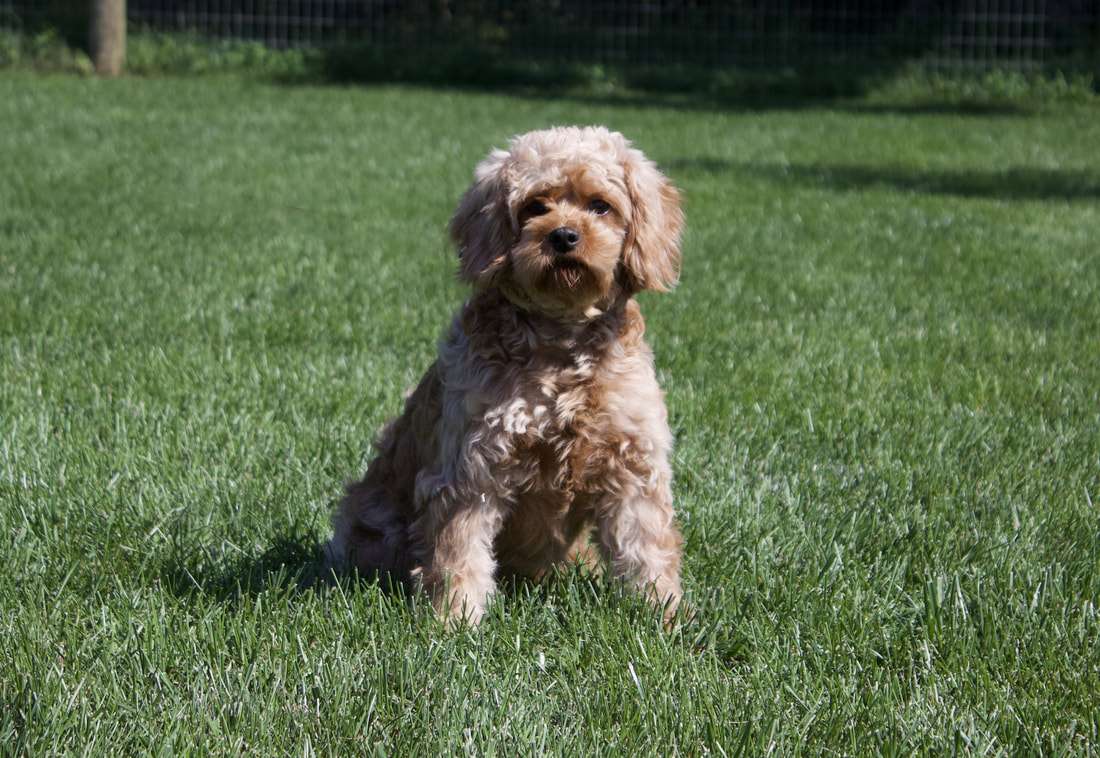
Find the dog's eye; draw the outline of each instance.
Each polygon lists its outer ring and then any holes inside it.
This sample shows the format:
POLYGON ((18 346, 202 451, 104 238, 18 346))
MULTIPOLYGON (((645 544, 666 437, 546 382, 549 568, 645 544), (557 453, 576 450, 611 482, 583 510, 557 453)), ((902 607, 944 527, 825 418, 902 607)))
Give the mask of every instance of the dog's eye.
POLYGON ((597 215, 606 215, 611 210, 611 206, 607 202, 600 199, 595 199, 589 202, 589 210, 590 210, 597 215))
POLYGON ((550 211, 545 204, 537 200, 535 200, 528 203, 524 208, 522 212, 525 216, 531 217, 544 215, 550 211))

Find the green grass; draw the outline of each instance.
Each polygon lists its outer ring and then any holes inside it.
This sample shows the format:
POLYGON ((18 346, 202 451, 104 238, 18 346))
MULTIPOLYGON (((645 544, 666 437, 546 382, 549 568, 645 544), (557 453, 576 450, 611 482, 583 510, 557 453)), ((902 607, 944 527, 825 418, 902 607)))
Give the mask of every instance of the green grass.
POLYGON ((1100 748, 1100 156, 1100 114, 1095 107, 1049 109, 1038 114, 881 102, 795 108, 712 108, 383 88, 284 87, 231 78, 98 81, 8 73, 0 76, 0 541, 0 748, 1 752, 505 753, 840 752, 1096 753, 1100 748), (443 227, 477 159, 515 132, 562 122, 604 123, 633 137, 684 189, 688 221, 682 286, 643 303, 677 439, 675 489, 686 538, 685 585, 698 620, 666 635, 649 610, 610 586, 575 577, 506 592, 478 631, 445 635, 423 608, 361 581, 307 588, 341 483, 364 470, 373 434, 432 358, 435 340, 461 297, 443 227))

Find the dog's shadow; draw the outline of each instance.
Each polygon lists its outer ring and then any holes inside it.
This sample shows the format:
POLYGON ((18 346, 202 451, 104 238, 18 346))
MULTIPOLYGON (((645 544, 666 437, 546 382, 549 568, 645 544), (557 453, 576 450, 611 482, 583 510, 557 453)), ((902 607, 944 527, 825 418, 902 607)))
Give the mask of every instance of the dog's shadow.
MULTIPOLYGON (((326 544, 306 532, 278 534, 266 548, 257 554, 218 552, 200 548, 174 550, 160 565, 159 585, 176 598, 196 600, 200 598, 229 605, 273 591, 282 592, 291 598, 308 592, 325 593, 341 582, 360 587, 376 587, 387 596, 413 601, 417 593, 409 582, 392 575, 374 573, 366 574, 351 570, 334 569, 326 554, 326 544)), ((548 598, 560 587, 578 582, 594 598, 608 591, 600 576, 585 569, 564 567, 539 580, 509 574, 498 578, 499 595, 510 603, 532 598, 548 598)))
MULTIPOLYGON (((324 542, 305 532, 276 535, 267 548, 256 554, 215 552, 208 549, 174 550, 162 564, 159 573, 159 585, 176 598, 195 600, 202 599, 230 605, 273 591, 284 593, 289 599, 307 593, 326 593, 340 583, 348 583, 357 587, 376 587, 387 596, 413 603, 418 594, 408 581, 387 574, 368 574, 332 568, 326 555, 324 542)), ((619 589, 599 571, 580 566, 561 566, 539 579, 504 573, 497 580, 498 597, 509 604, 533 601, 541 603, 579 593, 592 602, 620 593, 619 589)))
MULTIPOLYGON (((339 585, 361 589, 369 587, 413 612, 423 598, 406 582, 393 576, 333 570, 325 552, 325 543, 307 532, 277 535, 261 553, 231 557, 206 550, 174 551, 162 564, 158 581, 165 591, 186 602, 211 602, 234 608, 265 593, 274 592, 291 602, 310 593, 327 594, 339 585)), ((565 626, 580 607, 610 606, 630 620, 630 628, 656 619, 652 606, 601 571, 578 565, 557 567, 539 580, 508 573, 497 578, 498 602, 503 601, 505 613, 524 607, 544 609, 565 626)), ((721 631, 721 624, 701 623, 695 609, 682 614, 678 624, 697 651, 709 648, 723 659, 744 660, 744 647, 721 631)), ((425 604, 426 615, 434 618, 425 604)))
POLYGON ((324 544, 305 534, 286 534, 276 536, 269 546, 257 554, 240 553, 234 556, 203 549, 185 550, 175 549, 162 563, 159 574, 159 583, 170 595, 185 599, 204 599, 234 605, 245 599, 276 589, 293 596, 308 591, 323 591, 333 584, 324 551, 324 544))

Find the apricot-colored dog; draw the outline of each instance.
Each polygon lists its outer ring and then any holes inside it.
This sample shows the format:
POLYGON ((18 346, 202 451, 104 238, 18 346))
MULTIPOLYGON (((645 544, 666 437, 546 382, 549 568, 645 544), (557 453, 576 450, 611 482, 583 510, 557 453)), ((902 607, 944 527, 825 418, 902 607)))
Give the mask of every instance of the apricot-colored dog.
POLYGON ((572 561, 595 565, 591 536, 615 574, 641 589, 671 615, 680 601, 680 539, 672 507, 669 460, 671 437, 641 314, 633 296, 644 289, 667 291, 678 278, 682 222, 677 191, 649 160, 620 134, 597 127, 535 131, 512 139, 508 150, 494 150, 481 164, 449 225, 458 248, 461 278, 474 288, 441 343, 438 357, 407 401, 403 414, 385 428, 364 479, 351 485, 335 516, 330 557, 366 572, 386 572, 414 582, 428 593, 438 614, 450 623, 481 620, 498 570, 538 577, 554 565, 572 561))

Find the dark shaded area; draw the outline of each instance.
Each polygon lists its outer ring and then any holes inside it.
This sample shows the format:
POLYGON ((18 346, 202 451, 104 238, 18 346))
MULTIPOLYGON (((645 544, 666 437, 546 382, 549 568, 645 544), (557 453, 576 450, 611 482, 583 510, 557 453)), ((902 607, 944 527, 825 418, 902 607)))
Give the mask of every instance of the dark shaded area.
MULTIPOLYGON (((818 60, 811 57, 777 65, 673 63, 665 64, 615 62, 593 63, 561 56, 545 59, 506 56, 487 48, 443 47, 429 51, 346 44, 324 47, 312 52, 310 74, 284 83, 390 84, 399 83, 482 92, 499 92, 535 99, 568 99, 585 105, 645 108, 674 108, 693 111, 729 111, 796 110, 826 106, 839 111, 873 114, 934 115, 1024 115, 1033 110, 1016 98, 985 102, 961 97, 913 102, 859 102, 870 93, 894 80, 910 61, 893 55, 878 57, 844 57, 818 60)), ((1028 77, 1048 80, 1066 75, 1089 77, 1089 66, 1065 60, 1029 70, 1028 77)), ((990 92, 980 81, 985 69, 974 69, 955 74, 956 80, 974 79, 979 92, 990 92)), ((1092 84, 1094 90, 1100 85, 1098 77, 1092 84)))
POLYGON ((665 67, 585 66, 580 64, 501 61, 479 51, 461 55, 454 61, 441 57, 422 60, 411 53, 403 55, 399 63, 390 62, 385 51, 364 52, 352 47, 335 47, 317 51, 310 74, 281 79, 287 85, 327 83, 352 84, 385 84, 400 83, 479 93, 505 93, 511 96, 544 101, 549 98, 573 102, 583 106, 676 109, 685 111, 728 112, 788 111, 826 108, 840 112, 874 114, 984 116, 1020 116, 1032 114, 1036 107, 1020 101, 979 102, 963 100, 934 100, 891 102, 865 102, 864 95, 889 79, 891 72, 875 62, 759 70, 682 65, 665 67))
POLYGON ((172 554, 163 564, 160 574, 160 584, 171 594, 178 597, 208 596, 220 602, 234 603, 243 597, 253 597, 271 589, 284 589, 294 592, 324 588, 331 579, 324 560, 323 547, 312 537, 304 535, 284 535, 277 538, 264 552, 257 556, 240 556, 228 561, 212 556, 172 554))
POLYGON ((0 28, 9 28, 32 34, 47 32, 56 33, 67 44, 75 48, 87 49, 91 3, 78 0, 17 0, 6 4, 0 1, 0 28))
POLYGON ((835 103, 828 105, 829 109, 851 113, 861 113, 871 115, 892 114, 912 116, 918 115, 937 116, 949 115, 954 116, 975 116, 979 117, 1000 116, 1021 116, 1033 113, 1033 109, 1020 103, 1002 102, 926 102, 895 103, 885 102, 869 103, 865 102, 835 103))
MULTIPOLYGON (((1093 0, 1047 0, 1039 5, 1015 2, 959 3, 952 0, 742 0, 718 3, 695 0, 312 0, 281 0, 277 3, 252 0, 129 0, 129 15, 134 23, 168 31, 193 31, 212 36, 261 41, 275 47, 352 43, 371 49, 435 52, 458 49, 487 51, 502 59, 635 64, 774 67, 832 61, 911 59, 928 52, 974 58, 1039 59, 1058 57, 1096 44, 1100 14, 1093 0)), ((33 0, 9 0, 16 8, 33 6, 33 0)))
POLYGON ((844 64, 755 68, 731 66, 711 67, 699 64, 656 65, 616 63, 593 64, 561 58, 548 60, 516 59, 473 48, 440 49, 426 55, 415 51, 345 45, 316 50, 313 70, 318 80, 346 84, 404 83, 486 91, 500 91, 540 98, 569 96, 595 103, 665 107, 671 104, 692 109, 728 108, 741 103, 795 103, 806 100, 861 96, 891 71, 875 60, 844 64))
POLYGON ((643 91, 638 90, 604 93, 580 90, 513 88, 507 93, 516 97, 544 100, 549 96, 587 106, 668 109, 687 111, 746 113, 769 111, 829 110, 842 113, 876 115, 993 117, 998 116, 1029 116, 1036 112, 1036 107, 1023 102, 980 102, 962 101, 868 102, 859 99, 860 93, 831 92, 837 88, 835 79, 823 88, 816 88, 812 80, 790 80, 775 78, 767 88, 760 79, 753 86, 725 93, 681 91, 677 92, 643 91))
POLYGON ((719 158, 697 157, 669 161, 664 166, 674 174, 689 176, 693 174, 727 174, 761 178, 778 183, 852 191, 884 187, 909 192, 1004 200, 1070 201, 1093 200, 1100 198, 1100 172, 1085 170, 1050 169, 1031 167, 1017 167, 998 170, 964 169, 925 169, 896 165, 885 166, 850 164, 825 165, 819 164, 793 164, 783 165, 732 161, 719 158))
POLYGON ((914 61, 923 66, 980 71, 1000 66, 1031 72, 1095 73, 1100 71, 1100 5, 1090 0, 1050 0, 1037 9, 1007 2, 973 7, 947 0, 742 0, 722 3, 671 0, 351 0, 333 6, 325 0, 288 0, 285 8, 256 13, 254 0, 220 0, 200 14, 166 7, 166 0, 130 0, 131 20, 152 29, 196 32, 202 35, 258 40, 275 47, 309 47, 314 49, 317 75, 328 81, 375 83, 396 82, 489 89, 528 88, 543 96, 578 88, 598 92, 614 88, 685 97, 704 107, 729 107, 732 103, 859 96, 914 61))
MULTIPOLYGON (((267 591, 281 591, 293 596, 305 592, 328 592, 338 582, 349 581, 356 585, 378 585, 386 595, 411 604, 423 598, 399 579, 386 575, 334 574, 326 564, 323 545, 312 536, 302 533, 278 536, 260 555, 239 556, 227 561, 224 555, 174 553, 162 564, 158 579, 161 585, 169 594, 182 599, 207 599, 233 607, 246 598, 254 598, 267 591)), ((562 566, 540 580, 505 573, 497 578, 497 591, 507 605, 523 600, 553 607, 564 622, 570 595, 579 595, 581 603, 611 602, 622 612, 630 615, 636 623, 655 623, 656 611, 639 594, 619 583, 581 566, 562 566)), ((688 622, 693 614, 686 604, 683 620, 688 622)))

